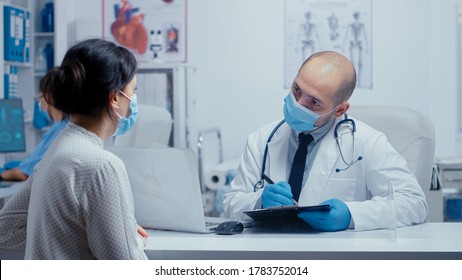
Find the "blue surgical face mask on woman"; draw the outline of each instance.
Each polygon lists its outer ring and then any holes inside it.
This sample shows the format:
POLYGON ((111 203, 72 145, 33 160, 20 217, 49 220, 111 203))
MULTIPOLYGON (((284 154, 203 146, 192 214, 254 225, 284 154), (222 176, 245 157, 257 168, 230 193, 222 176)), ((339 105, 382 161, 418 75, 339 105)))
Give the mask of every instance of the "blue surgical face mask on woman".
POLYGON ((117 114, 119 118, 119 122, 116 130, 113 135, 114 136, 119 136, 124 134, 129 130, 133 128, 136 122, 138 113, 138 106, 137 97, 135 94, 130 97, 121 91, 119 90, 120 93, 130 100, 130 115, 127 117, 122 117, 116 110, 116 114, 117 114))
POLYGON ((318 119, 329 114, 338 108, 339 104, 332 110, 322 115, 316 113, 303 106, 297 102, 294 95, 291 90, 284 100, 284 106, 283 110, 286 123, 293 129, 298 132, 307 131, 311 131, 317 128, 315 124, 318 119))

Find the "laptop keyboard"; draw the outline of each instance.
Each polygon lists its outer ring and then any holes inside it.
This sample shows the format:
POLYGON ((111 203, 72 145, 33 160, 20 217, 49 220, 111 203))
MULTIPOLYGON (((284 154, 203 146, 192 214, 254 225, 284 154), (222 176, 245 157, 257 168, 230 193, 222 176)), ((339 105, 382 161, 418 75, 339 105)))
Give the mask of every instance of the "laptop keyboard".
POLYGON ((221 223, 220 222, 210 221, 206 221, 206 226, 208 227, 213 226, 217 226, 221 223))

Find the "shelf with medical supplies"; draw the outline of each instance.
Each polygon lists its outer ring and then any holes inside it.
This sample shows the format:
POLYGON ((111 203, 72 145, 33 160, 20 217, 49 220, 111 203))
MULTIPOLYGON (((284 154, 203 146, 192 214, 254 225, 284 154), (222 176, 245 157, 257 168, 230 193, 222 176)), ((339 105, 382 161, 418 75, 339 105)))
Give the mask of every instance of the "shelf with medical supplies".
POLYGON ((462 190, 462 164, 461 166, 445 165, 441 165, 439 166, 440 170, 441 182, 442 183, 444 188, 453 188, 462 190))
POLYGON ((161 107, 166 110, 171 114, 172 124, 171 134, 168 145, 173 147, 184 148, 191 147, 195 142, 194 138, 196 134, 194 127, 191 125, 193 100, 192 92, 189 91, 189 84, 192 77, 193 68, 185 64, 144 62, 138 63, 137 82, 137 94, 139 104, 161 107))
POLYGON ((60 4, 58 8, 62 10, 64 1, 54 0, 39 0, 35 1, 15 0, 8 1, 0 0, 0 36, 5 43, 0 44, 0 89, 0 98, 13 98, 17 97, 22 98, 25 111, 32 111, 34 104, 33 99, 37 92, 39 82, 48 69, 53 66, 58 57, 67 47, 67 40, 61 40, 57 46, 58 37, 65 38, 67 35, 67 27, 59 27, 59 32, 54 28, 59 24, 55 24, 55 20, 66 16, 66 12, 55 13, 55 8, 58 3, 60 4))
POLYGON ((0 0, 0 37, 2 41, 0 45, 0 99, 20 99, 22 103, 22 109, 24 116, 24 132, 26 140, 26 150, 22 152, 16 152, 0 153, 0 164, 13 160, 19 159, 34 149, 41 135, 32 125, 32 118, 35 102, 35 98, 38 94, 38 85, 40 80, 46 72, 43 66, 47 63, 46 56, 54 58, 48 59, 52 65, 67 49, 68 40, 57 40, 61 38, 67 38, 67 24, 56 24, 57 28, 55 29, 55 21, 63 21, 67 16, 67 9, 64 5, 68 1, 56 0, 38 0, 34 1, 20 0, 0 0), (48 46, 45 55, 45 51, 40 59, 42 63, 42 69, 37 70, 35 50, 40 47, 44 50, 48 46), (53 13, 56 5, 60 12, 53 13), (45 20, 47 24, 47 30, 43 29, 45 20))
POLYGON ((443 203, 444 221, 451 222, 462 222, 462 157, 452 157, 450 158, 442 158, 438 160, 436 165, 438 173, 437 182, 438 186, 442 188, 443 198, 443 203))
POLYGON ((35 16, 33 22, 32 31, 33 29, 33 37, 32 35, 33 46, 32 44, 34 72, 33 76, 34 78, 34 85, 35 93, 38 93, 38 87, 40 80, 46 73, 49 70, 56 64, 57 58, 55 50, 56 43, 55 22, 55 7, 58 0, 37 0, 34 4, 30 4, 35 16))
POLYGON ((25 7, 7 3, 0 1, 0 31, 0 38, 2 38, 2 44, 0 44, 0 99, 4 99, 19 97, 19 94, 24 88, 19 78, 24 79, 30 71, 31 66, 30 55, 30 22, 31 12, 25 7))

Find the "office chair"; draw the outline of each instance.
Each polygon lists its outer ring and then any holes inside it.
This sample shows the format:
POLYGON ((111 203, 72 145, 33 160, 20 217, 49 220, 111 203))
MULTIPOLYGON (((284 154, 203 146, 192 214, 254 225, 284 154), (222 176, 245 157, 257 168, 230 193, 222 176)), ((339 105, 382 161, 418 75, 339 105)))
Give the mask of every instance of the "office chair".
POLYGON ((395 106, 352 106, 346 113, 364 122, 385 134, 390 143, 401 156, 407 161, 409 169, 416 177, 425 194, 429 208, 429 213, 427 220, 434 222, 442 221, 443 210, 441 190, 430 191, 435 149, 435 132, 434 127, 431 121, 428 117, 421 113, 407 108, 395 106))
POLYGON ((141 148, 160 147, 168 146, 170 139, 172 128, 172 122, 173 124, 172 116, 168 110, 158 106, 153 105, 139 104, 139 111, 137 121, 134 128, 123 135, 115 137, 114 141, 112 145, 119 147, 137 147, 141 148))

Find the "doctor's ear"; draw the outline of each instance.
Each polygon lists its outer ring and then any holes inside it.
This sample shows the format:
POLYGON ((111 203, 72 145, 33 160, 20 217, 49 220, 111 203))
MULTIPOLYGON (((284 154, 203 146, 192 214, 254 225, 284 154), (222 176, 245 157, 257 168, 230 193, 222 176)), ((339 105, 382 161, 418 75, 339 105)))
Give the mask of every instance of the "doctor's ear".
POLYGON ((347 101, 343 101, 339 106, 336 111, 335 114, 336 117, 339 117, 346 113, 350 107, 350 105, 347 101))

